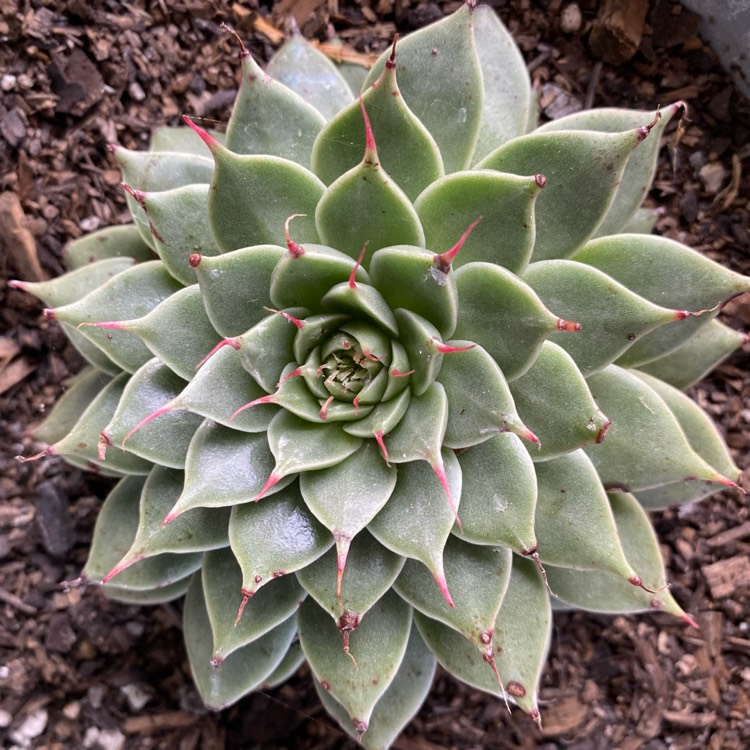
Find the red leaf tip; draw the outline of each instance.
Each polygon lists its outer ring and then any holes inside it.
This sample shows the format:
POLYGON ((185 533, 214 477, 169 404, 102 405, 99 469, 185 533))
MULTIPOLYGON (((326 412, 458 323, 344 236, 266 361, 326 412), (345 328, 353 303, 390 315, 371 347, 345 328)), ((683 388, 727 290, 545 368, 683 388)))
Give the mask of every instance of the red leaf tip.
POLYGON ((241 347, 240 341, 236 338, 226 338, 216 344, 209 353, 200 360, 196 366, 196 370, 202 366, 220 349, 226 346, 232 346, 235 350, 239 350, 241 347))
POLYGON ((481 216, 475 219, 463 233, 455 245, 449 250, 434 257, 434 263, 439 270, 447 274, 450 270, 452 262, 475 227, 484 218, 481 216))
POLYGON ((368 116, 361 95, 359 101, 365 128, 366 148, 365 159, 366 163, 377 164, 377 153, 375 140, 370 121, 368 116))
POLYGON ((243 41, 237 32, 227 24, 223 22, 219 25, 224 31, 234 36, 240 48, 240 57, 245 58, 251 56, 244 44, 243 41))
POLYGON ((265 305, 263 309, 269 312, 280 315, 290 322, 294 324, 298 329, 302 329, 305 325, 305 321, 301 320, 282 310, 278 310, 273 308, 265 307, 265 305))
POLYGON ((307 215, 298 213, 290 215, 285 221, 284 228, 286 245, 291 255, 296 258, 301 257, 304 253, 304 248, 299 244, 291 240, 289 227, 291 220, 300 217, 304 217, 307 215))
POLYGON ((559 331, 566 332, 575 332, 580 331, 582 327, 580 323, 575 322, 557 318, 556 322, 556 326, 559 331))
POLYGON ((142 208, 147 212, 147 208, 145 202, 146 193, 143 191, 135 189, 126 183, 121 181, 121 186, 125 192, 129 194, 138 204, 142 208))
POLYGON ((349 281, 349 286, 351 289, 355 289, 357 285, 355 279, 357 272, 361 266, 366 252, 369 241, 366 241, 363 246, 361 250, 353 268, 350 274, 349 281))
POLYGON ((385 64, 386 69, 393 70, 396 66, 396 47, 399 36, 397 33, 394 36, 392 44, 391 53, 388 59, 385 64))
POLYGON ((640 127, 636 129, 637 134, 639 142, 644 140, 650 133, 653 128, 662 117, 661 112, 658 106, 653 119, 649 124, 640 127))
POLYGON ((203 141, 210 151, 213 153, 220 148, 220 143, 210 134, 195 124, 188 115, 183 115, 182 119, 203 141))
POLYGON ((440 341, 434 336, 431 340, 439 353, 446 354, 470 350, 474 348, 477 344, 473 343, 466 346, 458 347, 447 344, 440 341))
POLYGON ((189 256, 188 261, 190 267, 194 268, 198 267, 202 259, 202 255, 199 253, 194 253, 189 256))

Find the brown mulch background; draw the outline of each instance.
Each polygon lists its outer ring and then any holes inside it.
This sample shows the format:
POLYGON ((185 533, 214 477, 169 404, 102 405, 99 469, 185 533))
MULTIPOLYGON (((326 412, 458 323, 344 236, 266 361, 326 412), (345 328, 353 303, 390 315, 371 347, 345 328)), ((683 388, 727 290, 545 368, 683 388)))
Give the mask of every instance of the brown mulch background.
MULTIPOLYGON (((62 391, 62 382, 81 362, 57 326, 41 317, 41 304, 2 283, 0 287, 0 633, 0 741, 5 748, 222 750, 354 748, 321 709, 305 669, 284 688, 250 697, 219 715, 204 710, 190 681, 181 638, 179 604, 140 609, 109 602, 95 589, 64 591, 60 582, 77 577, 108 481, 76 472, 55 458, 20 465, 13 456, 40 450, 28 434, 62 391)), ((0 192, 11 192, 0 199, 0 272, 3 280, 61 273, 60 252, 66 240, 128 218, 117 169, 105 146, 111 141, 142 149, 152 128, 188 113, 210 124, 226 122, 238 78, 237 49, 220 27, 222 20, 237 28, 259 60, 270 56, 275 44, 256 29, 257 3, 190 0, 0 0, 0 192)), ((660 613, 630 618, 567 614, 557 616, 548 668, 542 684, 543 733, 519 711, 509 715, 501 702, 466 687, 439 671, 430 699, 396 745, 397 750, 555 748, 744 750, 750 746, 750 515, 746 498, 734 491, 697 505, 654 515, 676 599, 701 623, 699 632, 660 613)), ((685 133, 675 152, 664 151, 652 201, 663 207, 658 232, 680 239, 740 272, 750 273, 750 180, 748 173, 750 107, 697 35, 697 20, 670 0, 651 0, 643 41, 633 60, 618 66, 599 62, 590 50, 589 33, 601 0, 581 0, 581 28, 563 32, 561 0, 497 0, 494 4, 526 55, 547 118, 585 102, 647 109, 682 98, 691 105, 685 133)), ((307 35, 325 40, 329 23, 357 52, 380 50, 396 30, 404 33, 456 9, 457 2, 416 4, 403 0, 284 0, 260 6, 263 19, 281 29, 291 13, 307 35)), ((719 422, 741 468, 749 466, 750 428, 748 353, 739 352, 693 393, 719 422)), ((750 301, 739 298, 726 307, 723 319, 737 328, 750 329, 750 301)))

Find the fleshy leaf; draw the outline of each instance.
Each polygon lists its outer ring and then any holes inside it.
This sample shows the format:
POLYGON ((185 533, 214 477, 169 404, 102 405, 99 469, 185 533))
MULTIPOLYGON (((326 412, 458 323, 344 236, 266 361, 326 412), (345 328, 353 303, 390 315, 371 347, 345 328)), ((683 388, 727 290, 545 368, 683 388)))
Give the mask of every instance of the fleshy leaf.
POLYGON ((424 246, 424 234, 418 217, 409 199, 382 167, 368 120, 365 115, 366 145, 364 156, 359 164, 343 174, 328 187, 317 205, 315 219, 317 230, 323 242, 355 258, 359 257, 362 248, 367 242, 367 250, 362 262, 367 268, 373 252, 383 247, 399 244, 424 246), (388 221, 381 220, 384 215, 388 216, 388 221))
POLYGON ((184 553, 201 552, 228 546, 227 526, 229 521, 229 510, 214 510, 198 509, 167 526, 162 525, 163 519, 182 492, 184 473, 158 466, 151 472, 143 488, 140 499, 138 527, 130 549, 105 577, 105 582, 114 578, 131 565, 141 560, 165 553, 184 553))
MULTIPOLYGON (((107 497, 97 519, 88 559, 81 577, 90 581, 101 581, 124 556, 135 538, 139 523, 139 501, 146 479, 142 477, 127 477, 119 482, 107 497)), ((163 587, 185 578, 201 566, 202 553, 182 554, 165 553, 136 563, 119 575, 115 588, 140 591, 163 587)))
POLYGON ((232 346, 225 346, 218 351, 200 368, 191 381, 171 403, 172 409, 186 409, 237 431, 254 433, 265 432, 272 418, 278 411, 278 407, 271 404, 260 404, 239 413, 232 419, 232 415, 242 406, 266 395, 265 391, 250 377, 242 366, 238 352, 232 346))
POLYGON ((412 371, 410 378, 411 389, 415 396, 422 396, 434 383, 440 371, 444 356, 440 349, 441 340, 439 332, 433 324, 421 316, 403 308, 395 309, 396 318, 400 333, 400 342, 406 352, 412 371))
POLYGON ((109 445, 115 445, 155 463, 173 468, 184 468, 187 449, 193 435, 203 420, 201 416, 185 411, 167 411, 156 413, 179 394, 186 384, 158 359, 154 358, 148 362, 128 381, 116 410, 110 422, 103 430, 103 437, 109 445))
POLYGON ((148 474, 153 466, 151 462, 122 450, 119 446, 112 446, 103 465, 100 453, 101 430, 113 416, 119 404, 128 381, 128 376, 123 373, 106 385, 90 403, 70 431, 47 451, 53 455, 58 454, 65 456, 67 460, 78 458, 84 461, 84 467, 91 469, 101 465, 103 469, 126 474, 148 474))
MULTIPOLYGON (((468 167, 477 141, 483 109, 483 83, 472 27, 472 9, 465 4, 456 12, 442 20, 411 34, 398 44, 398 76, 400 91, 407 105, 432 135, 440 150, 447 174, 468 167)), ((373 84, 383 70, 390 55, 390 50, 386 50, 372 69, 365 83, 366 87, 373 84)))
POLYGON ((559 319, 548 310, 533 289, 509 271, 490 263, 472 263, 457 269, 455 276, 459 299, 458 321, 454 337, 472 341, 482 346, 497 363, 508 381, 515 379, 524 373, 538 356, 543 340, 568 322, 559 319))
POLYGON ((467 448, 485 441, 497 433, 509 431, 535 443, 540 442, 518 416, 512 396, 502 372, 493 358, 480 346, 473 346, 467 341, 451 341, 450 345, 459 350, 446 355, 440 373, 440 381, 445 390, 449 406, 444 445, 454 449, 467 448))
POLYGON ((329 290, 321 301, 324 308, 349 314, 356 318, 369 322, 383 329, 393 336, 398 334, 397 324, 390 307, 379 291, 371 285, 357 283, 341 282, 329 290))
POLYGON ((446 624, 466 637, 490 666, 494 666, 493 632, 497 615, 506 592, 511 571, 512 552, 508 549, 469 544, 452 535, 447 541, 443 554, 446 577, 453 592, 455 607, 450 608, 445 600, 433 595, 429 573, 421 564, 408 559, 394 586, 397 593, 416 609, 428 616, 446 624))
POLYGON ((628 579, 638 577, 625 559, 607 497, 594 467, 581 449, 536 465, 538 489, 535 530, 539 546, 538 553, 542 563, 582 570, 603 570, 628 579))
POLYGON ((552 341, 544 341, 539 355, 527 372, 510 384, 510 391, 521 419, 526 423, 533 425, 540 444, 528 447, 534 461, 546 460, 572 451, 589 443, 604 440, 610 422, 594 402, 585 380, 570 355, 552 341))
POLYGON ((273 271, 279 261, 287 252, 279 245, 259 245, 242 249, 216 257, 201 258, 195 270, 208 317, 219 334, 226 337, 236 336, 248 330, 267 316, 266 308, 272 305, 269 287, 273 271))
MULTIPOLYGON (((322 53, 305 40, 301 34, 293 33, 289 40, 273 55, 267 67, 267 73, 293 91, 318 110, 327 121, 353 100, 352 90, 335 65, 322 53)), ((281 138, 277 129, 273 132, 274 140, 281 138)))
MULTIPOLYGON (((440 152, 432 136, 406 104, 399 90, 397 79, 398 58, 391 56, 378 80, 363 92, 361 101, 370 118, 375 139, 380 144, 379 155, 382 165, 392 179, 412 202, 428 186, 444 174, 440 152)), ((359 103, 353 103, 339 111, 320 133, 314 145, 312 159, 313 171, 328 185, 358 164, 366 144, 365 132, 359 103)))
MULTIPOLYGON (((190 128, 183 126, 162 126, 154 130, 149 141, 149 152, 173 152, 205 157, 205 147, 200 139, 190 128)), ((208 130, 216 139, 224 143, 225 134, 214 130, 208 130)))
POLYGON ((366 731, 374 706, 394 679, 405 654, 412 621, 411 608, 393 592, 388 592, 370 610, 358 628, 351 633, 350 649, 356 660, 356 665, 341 647, 341 636, 336 625, 325 610, 318 606, 312 597, 308 597, 300 608, 297 616, 300 640, 306 657, 316 679, 345 709, 351 718, 356 731, 361 734, 366 731))
POLYGON ((411 391, 406 389, 388 401, 384 401, 376 406, 372 412, 365 418, 353 423, 342 425, 345 432, 358 437, 374 437, 381 439, 388 434, 396 427, 407 412, 411 398, 411 391))
POLYGON ((483 80, 484 100, 478 140, 472 158, 475 163, 507 141, 524 134, 533 103, 530 80, 525 61, 511 35, 498 18, 494 8, 482 5, 475 8, 473 18, 473 32, 483 80))
POLYGON ((343 634, 356 629, 364 616, 381 597, 388 592, 403 566, 405 560, 379 544, 366 530, 352 541, 348 554, 340 592, 338 579, 337 550, 332 549, 310 565, 296 572, 298 580, 323 609, 333 617, 343 634))
POLYGON ((100 328, 90 325, 81 326, 82 323, 131 320, 144 316, 172 294, 183 287, 171 277, 161 262, 154 261, 136 265, 122 271, 78 301, 53 310, 52 317, 79 328, 79 332, 104 352, 114 362, 128 372, 134 372, 154 356, 146 345, 134 334, 123 331, 100 328))
POLYGON ((343 461, 327 469, 304 472, 300 478, 300 489, 307 506, 320 522, 331 531, 344 558, 349 544, 383 507, 390 497, 396 482, 396 469, 383 461, 375 441, 368 440, 354 453, 343 461))
MULTIPOLYGON (((411 461, 400 466, 396 486, 387 504, 369 525, 368 529, 380 543, 397 554, 421 561, 430 571, 443 595, 450 603, 450 597, 443 567, 443 549, 455 520, 454 510, 446 500, 444 488, 435 473, 423 461, 411 461)), ((443 455, 445 483, 449 489, 456 509, 461 495, 461 468, 453 452, 445 449, 443 455)))
POLYGON ((537 497, 537 483, 534 465, 520 438, 512 434, 502 434, 458 454, 458 460, 461 467, 463 484, 462 488, 461 511, 462 528, 454 527, 452 532, 459 537, 474 544, 507 546, 522 554, 532 554, 537 545, 534 529, 534 521, 537 497))
POLYGON ((547 566, 546 571, 550 587, 562 601, 593 612, 624 613, 654 610, 663 610, 684 618, 684 613, 667 589, 663 562, 657 538, 649 518, 633 496, 628 494, 611 494, 610 501, 622 545, 628 560, 641 575, 647 589, 632 585, 620 577, 610 573, 591 571, 584 572, 547 566))
POLYGON ((248 693, 259 687, 281 662, 294 637, 296 630, 295 617, 291 617, 256 640, 234 652, 215 668, 212 663, 212 633, 200 576, 195 575, 186 596, 183 618, 184 636, 192 674, 200 696, 206 705, 217 710, 229 706, 248 693))
POLYGON ((449 265, 447 270, 443 269, 435 252, 407 246, 395 246, 381 249, 373 255, 369 271, 374 285, 380 290, 392 309, 405 308, 427 320, 438 330, 440 337, 449 338, 455 329, 457 316, 457 296, 455 280, 449 265))
MULTIPOLYGON (((306 317, 305 324, 296 334, 293 342, 294 356, 298 364, 305 364, 308 358, 318 345, 337 331, 340 325, 346 322, 349 317, 336 313, 324 313, 306 317)), ((321 391, 318 396, 325 399, 326 395, 321 391)), ((312 379, 305 378, 309 383, 312 379)))
POLYGON ((66 269, 70 272, 101 260, 116 258, 131 258, 136 261, 140 262, 154 259, 154 254, 150 246, 143 241, 140 232, 135 224, 124 224, 111 226, 88 234, 67 244, 63 250, 62 259, 66 269))
POLYGON ((682 319, 680 312, 658 306, 637 295, 602 272, 590 266, 568 260, 552 260, 530 264, 523 278, 556 314, 580 324, 581 330, 573 335, 556 333, 551 336, 552 340, 566 350, 575 361, 584 377, 610 364, 640 337, 658 327, 682 319))
POLYGON ((536 198, 544 183, 540 176, 527 177, 487 170, 476 170, 467 172, 458 172, 433 182, 416 200, 415 207, 425 232, 426 243, 429 248, 448 248, 471 222, 481 216, 482 220, 465 242, 452 264, 456 268, 470 262, 486 261, 498 264, 515 273, 521 273, 525 268, 533 251, 535 235, 534 207, 536 198))
POLYGON ((66 382, 66 390, 53 407, 42 423, 34 432, 35 439, 50 444, 62 440, 71 430, 94 399, 111 380, 109 375, 88 365, 66 382))
POLYGON ((537 199, 535 208, 536 224, 536 236, 533 259, 537 261, 569 256, 589 239, 605 215, 613 199, 629 157, 642 139, 640 131, 633 129, 618 133, 604 133, 573 131, 546 133, 535 133, 517 138, 495 150, 479 163, 478 168, 497 170, 501 172, 543 174, 546 178, 546 186, 537 199))
POLYGON ((353 727, 351 718, 345 709, 315 680, 314 685, 322 703, 328 712, 339 722, 340 726, 366 750, 388 750, 398 735, 419 709, 428 694, 435 670, 436 660, 419 635, 417 629, 412 626, 405 654, 394 679, 375 705, 369 721, 366 733, 362 735, 353 727))
POLYGON ((220 254, 208 225, 207 209, 209 186, 205 184, 185 186, 162 192, 142 193, 140 199, 152 226, 152 233, 156 250, 170 274, 186 285, 196 284, 196 274, 190 260, 197 254, 201 256, 214 256, 220 254))
MULTIPOLYGON (((264 434, 239 432, 206 420, 195 432, 186 456, 185 483, 183 492, 169 511, 169 520, 190 509, 202 507, 230 507, 251 501, 258 495, 275 463, 264 434)), ((282 488, 288 482, 284 482, 269 490, 269 494, 282 488)))
POLYGON ((260 590, 245 606, 242 619, 236 623, 237 610, 241 600, 242 574, 241 569, 231 549, 225 548, 207 552, 204 556, 202 568, 202 581, 206 607, 211 627, 213 647, 211 657, 213 664, 219 663, 238 649, 256 640, 286 620, 296 611, 306 594, 293 575, 285 576, 271 582, 260 590))
POLYGON ((192 574, 182 579, 158 588, 145 590, 138 590, 121 588, 111 584, 102 587, 102 591, 108 599, 122 603, 142 606, 163 604, 184 597, 188 589, 192 578, 192 574))
POLYGON ((294 572, 310 564, 326 552, 334 543, 333 537, 315 518, 306 507, 296 484, 292 484, 274 495, 256 503, 252 502, 233 506, 229 528, 229 535, 231 547, 242 569, 242 595, 249 599, 264 585, 275 578, 294 572))
POLYGON ((296 92, 271 77, 273 72, 265 73, 243 46, 241 51, 242 71, 242 81, 227 129, 226 145, 229 150, 237 154, 249 154, 268 155, 288 159, 309 169, 310 154, 315 138, 325 122, 325 118, 296 92))
POLYGON ((658 305, 694 312, 710 311, 695 317, 689 317, 674 324, 652 332, 631 347, 617 362, 625 367, 636 366, 658 358, 675 349, 709 321, 720 304, 750 289, 750 279, 726 269, 687 247, 667 238, 644 235, 622 235, 595 240, 589 243, 573 257, 577 261, 594 266, 642 297, 658 305), (679 284, 674 283, 675 278, 681 279, 679 284))
POLYGON ((546 123, 539 128, 539 132, 577 130, 607 132, 614 132, 641 127, 654 121, 652 132, 645 142, 633 154, 628 161, 613 202, 596 231, 596 236, 614 235, 624 231, 626 225, 643 201, 651 185, 655 172, 661 137, 666 126, 675 114, 681 115, 685 108, 684 102, 678 102, 658 111, 650 113, 624 109, 608 108, 598 108, 575 113, 546 123))
POLYGON ((669 354, 640 366, 638 369, 654 376, 676 387, 684 390, 697 383, 733 352, 747 342, 748 336, 714 319, 698 331, 686 342, 669 354))
POLYGON ((299 640, 295 640, 290 646, 283 659, 276 668, 263 682, 259 688, 260 691, 268 691, 281 686, 293 677, 293 676, 305 661, 299 640))
POLYGON ((606 489, 613 491, 636 491, 687 479, 718 481, 725 484, 731 484, 692 450, 678 422, 658 394, 636 376, 616 366, 612 366, 588 379, 591 393, 612 421, 612 426, 602 444, 585 447, 586 452, 596 468, 606 489))

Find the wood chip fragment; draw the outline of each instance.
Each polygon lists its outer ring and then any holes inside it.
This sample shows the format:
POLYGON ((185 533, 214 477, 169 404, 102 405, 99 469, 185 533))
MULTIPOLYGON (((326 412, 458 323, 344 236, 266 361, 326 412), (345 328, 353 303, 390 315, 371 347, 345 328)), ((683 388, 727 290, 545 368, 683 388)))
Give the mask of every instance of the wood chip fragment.
POLYGON ((264 36, 275 46, 281 45, 285 41, 285 36, 284 32, 278 29, 262 17, 258 15, 252 20, 252 28, 257 32, 264 36))
POLYGON ((367 68, 371 68, 380 56, 378 53, 359 53, 348 45, 343 44, 320 43, 316 45, 320 51, 334 61, 340 63, 345 62, 360 65, 367 68))
POLYGON ((693 729, 705 728, 713 725, 716 721, 716 713, 710 712, 699 714, 695 713, 672 711, 664 711, 663 715, 666 720, 675 726, 693 729))
POLYGON ((36 369, 36 365, 32 364, 29 360, 22 358, 9 364, 0 371, 0 394, 2 394, 24 379, 28 375, 36 369))
POLYGON ((201 718, 199 716, 180 711, 166 712, 161 714, 130 717, 123 722, 122 728, 125 733, 130 734, 148 734, 158 731, 172 729, 176 729, 193 725, 201 718))
POLYGON ((20 202, 16 194, 12 191, 5 191, 0 196, 0 245, 11 260, 16 271, 25 281, 42 281, 47 278, 41 267, 37 254, 36 244, 33 236, 26 225, 26 218, 20 202))
POLYGON ((604 0, 591 32, 589 43, 594 54, 609 63, 620 64, 632 58, 640 45, 649 4, 647 0, 604 0))
POLYGON ((730 596, 735 590, 743 586, 750 585, 750 560, 744 555, 740 555, 703 567, 702 571, 710 588, 712 597, 717 600, 730 596))
POLYGON ((711 548, 723 547, 733 542, 744 538, 750 535, 750 521, 746 521, 741 525, 731 528, 712 537, 706 541, 707 546, 711 548))

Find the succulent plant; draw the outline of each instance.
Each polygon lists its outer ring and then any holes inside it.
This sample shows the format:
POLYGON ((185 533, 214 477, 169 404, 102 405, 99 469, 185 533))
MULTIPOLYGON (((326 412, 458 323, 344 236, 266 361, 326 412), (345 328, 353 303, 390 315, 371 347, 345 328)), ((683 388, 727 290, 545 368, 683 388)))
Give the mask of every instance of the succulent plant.
POLYGON ((577 113, 535 129, 536 105, 522 56, 490 7, 467 6, 392 45, 369 73, 335 65, 297 35, 262 70, 241 45, 242 83, 225 136, 191 126, 157 130, 147 153, 115 148, 134 222, 96 232, 68 246, 66 275, 45 283, 12 282, 43 299, 88 362, 38 432, 46 453, 120 479, 102 506, 83 577, 123 602, 159 603, 185 595, 184 634, 196 686, 207 705, 223 708, 256 688, 280 684, 307 659, 322 701, 333 716, 367 748, 386 748, 423 703, 437 662, 462 681, 517 704, 538 721, 537 693, 556 606, 618 613, 663 610, 691 622, 669 592, 655 534, 645 511, 700 499, 738 481, 739 471, 709 417, 682 392, 745 340, 715 318, 724 301, 750 289, 750 281, 672 240, 649 235, 653 220, 639 207, 653 178, 662 130, 685 109, 679 102, 650 113, 605 109, 577 113))

